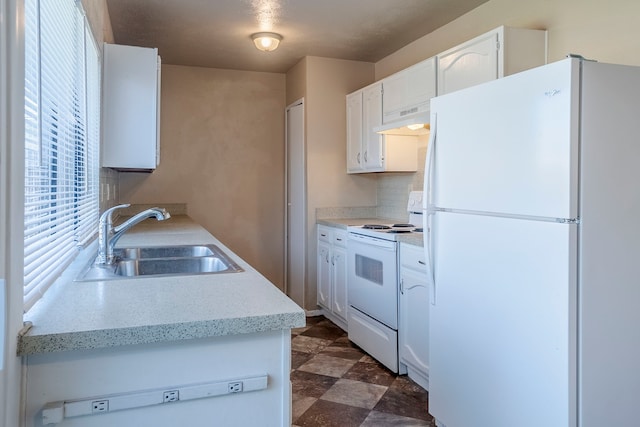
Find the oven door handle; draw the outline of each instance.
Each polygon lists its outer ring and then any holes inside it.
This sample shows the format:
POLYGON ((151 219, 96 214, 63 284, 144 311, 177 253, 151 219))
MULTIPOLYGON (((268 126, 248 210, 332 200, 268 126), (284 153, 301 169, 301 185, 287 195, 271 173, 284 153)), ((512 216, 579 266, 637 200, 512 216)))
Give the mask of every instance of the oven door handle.
POLYGON ((389 251, 396 251, 396 242, 361 235, 353 233, 349 233, 349 240, 356 244, 375 246, 389 251))

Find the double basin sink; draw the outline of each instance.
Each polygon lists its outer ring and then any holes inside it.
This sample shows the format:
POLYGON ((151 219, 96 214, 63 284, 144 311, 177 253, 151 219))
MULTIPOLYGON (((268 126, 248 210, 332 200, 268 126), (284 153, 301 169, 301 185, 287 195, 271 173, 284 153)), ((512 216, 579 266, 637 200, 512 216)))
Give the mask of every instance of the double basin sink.
POLYGON ((77 280, 81 281, 102 280, 107 280, 140 277, 168 276, 242 272, 243 270, 217 246, 210 243, 205 245, 190 245, 151 247, 136 247, 115 249, 114 253, 116 260, 112 265, 96 265, 92 263, 81 273, 77 280))

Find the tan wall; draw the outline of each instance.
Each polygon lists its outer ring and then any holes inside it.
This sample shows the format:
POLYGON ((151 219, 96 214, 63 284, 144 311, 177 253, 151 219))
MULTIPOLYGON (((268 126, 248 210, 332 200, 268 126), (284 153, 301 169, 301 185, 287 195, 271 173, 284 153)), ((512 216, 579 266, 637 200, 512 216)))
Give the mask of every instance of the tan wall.
POLYGON ((82 0, 82 4, 84 9, 90 26, 95 39, 99 46, 102 46, 102 42, 113 43, 114 39, 106 0, 82 0))
POLYGON ((162 73, 161 148, 161 161, 157 170, 150 174, 120 173, 120 201, 134 203, 186 203, 188 214, 280 288, 283 284, 284 194, 284 135, 285 75, 281 74, 163 65, 162 73))
POLYGON ((315 57, 306 57, 287 72, 287 104, 291 103, 300 98, 305 97, 305 136, 307 167, 307 268, 305 309, 311 310, 316 309, 316 238, 315 234, 316 208, 323 207, 376 206, 376 180, 374 176, 346 175, 346 95, 372 82, 374 77, 374 65, 370 63, 315 57))
POLYGON ((372 82, 374 75, 374 67, 372 63, 367 63, 316 57, 307 57, 306 69, 306 102, 305 106, 306 122, 308 210, 308 233, 307 270, 306 309, 316 309, 316 237, 315 232, 316 208, 328 207, 376 206, 376 177, 369 175, 346 175, 346 95, 372 82))
POLYGON ((286 73, 286 104, 289 105, 302 98, 306 97, 307 91, 307 59, 306 57, 301 60, 286 73))
POLYGON ((607 1, 585 0, 491 0, 462 17, 408 45, 376 63, 376 81, 384 77, 501 25, 537 29, 544 29, 548 30, 549 62, 553 62, 563 58, 569 53, 576 53, 598 61, 634 65, 640 65, 640 3, 636 0, 611 0, 607 1))

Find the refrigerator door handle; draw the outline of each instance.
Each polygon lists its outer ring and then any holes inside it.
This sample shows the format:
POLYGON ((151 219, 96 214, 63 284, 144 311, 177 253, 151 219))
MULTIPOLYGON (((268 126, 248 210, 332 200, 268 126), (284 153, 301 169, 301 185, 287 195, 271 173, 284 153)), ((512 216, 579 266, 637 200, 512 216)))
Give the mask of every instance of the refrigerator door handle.
POLYGON ((432 213, 427 214, 426 222, 427 228, 425 237, 427 239, 424 243, 426 254, 426 261, 427 279, 429 283, 429 300, 432 306, 436 306, 436 289, 435 276, 433 268, 432 253, 433 255, 432 245, 433 241, 432 234, 432 213))
POLYGON ((432 253, 432 235, 431 218, 433 214, 432 195, 433 167, 435 149, 437 132, 437 113, 431 113, 431 130, 428 144, 426 160, 425 182, 424 189, 426 193, 424 200, 425 234, 425 243, 424 241, 427 276, 429 281, 430 297, 431 304, 435 306, 435 275, 433 270, 432 253))
POLYGON ((428 214, 432 206, 432 197, 433 165, 437 131, 437 113, 431 113, 431 120, 430 118, 431 126, 430 135, 428 143, 425 166, 425 183, 424 188, 425 196, 423 199, 424 214, 428 214))

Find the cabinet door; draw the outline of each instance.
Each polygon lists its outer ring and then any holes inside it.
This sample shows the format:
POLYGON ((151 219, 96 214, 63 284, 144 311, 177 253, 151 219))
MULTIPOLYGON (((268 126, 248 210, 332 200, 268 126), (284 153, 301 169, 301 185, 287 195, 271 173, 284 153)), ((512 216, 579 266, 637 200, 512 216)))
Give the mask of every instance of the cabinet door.
POLYGON ((346 321, 347 319, 347 283, 346 276, 347 272, 346 267, 346 250, 342 248, 333 246, 332 267, 332 273, 333 293, 332 310, 334 314, 346 321))
POLYGON ((330 258, 331 256, 329 244, 321 241, 318 242, 317 277, 317 294, 318 304, 328 309, 331 309, 331 262, 330 258))
POLYGON ((412 107, 411 111, 415 110, 419 112, 429 111, 430 99, 436 96, 436 58, 432 57, 415 65, 410 68, 410 73, 408 73, 407 86, 407 99, 408 105, 412 107))
POLYGON ((366 88, 363 92, 363 154, 365 169, 368 171, 382 171, 384 162, 383 155, 383 150, 384 136, 377 133, 372 129, 382 124, 382 84, 377 84, 366 88))
POLYGON ((429 293, 426 270, 424 274, 403 268, 401 272, 400 315, 400 322, 398 330, 399 340, 399 356, 402 362, 410 365, 428 377, 429 364, 428 360, 429 344, 429 293))
POLYGON ((438 82, 438 95, 441 95, 499 78, 498 67, 499 35, 497 31, 486 34, 445 52, 437 56, 438 82))
POLYGON ((363 117, 362 104, 362 90, 347 96, 346 102, 347 150, 347 173, 359 172, 363 170, 364 161, 361 148, 362 144, 363 117))
POLYGON ((159 87, 160 83, 159 74, 160 70, 157 49, 122 45, 104 44, 103 78, 104 82, 104 96, 102 113, 103 127, 103 140, 101 158, 102 166, 125 170, 154 170, 158 164, 159 148, 159 87))

